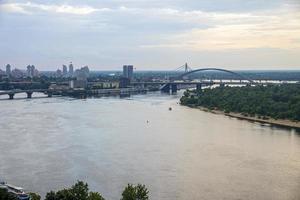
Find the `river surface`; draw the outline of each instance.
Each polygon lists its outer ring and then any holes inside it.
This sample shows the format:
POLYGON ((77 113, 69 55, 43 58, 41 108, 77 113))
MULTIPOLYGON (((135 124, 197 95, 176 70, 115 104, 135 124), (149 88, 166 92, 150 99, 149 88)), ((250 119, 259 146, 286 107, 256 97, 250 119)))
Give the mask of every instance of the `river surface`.
POLYGON ((82 100, 67 98, 41 98, 10 100, 0 100, 0 179, 38 193, 44 196, 47 191, 60 189, 71 185, 77 180, 82 180, 89 183, 90 189, 101 192, 107 200, 120 200, 122 189, 129 183, 141 183, 146 185, 150 192, 150 199, 157 200, 215 200, 219 199, 266 200, 300 200, 300 135, 296 131, 277 128, 201 111, 178 105, 180 94, 172 96, 155 93, 145 95, 138 95, 127 98, 107 97, 82 100))

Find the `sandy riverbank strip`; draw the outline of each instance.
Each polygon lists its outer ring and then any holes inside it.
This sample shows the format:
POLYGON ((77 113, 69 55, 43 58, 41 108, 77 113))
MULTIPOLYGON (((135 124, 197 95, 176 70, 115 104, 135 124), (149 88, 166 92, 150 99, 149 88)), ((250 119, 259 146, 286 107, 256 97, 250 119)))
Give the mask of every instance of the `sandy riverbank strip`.
POLYGON ((221 114, 227 116, 249 121, 262 123, 264 124, 268 124, 272 125, 277 126, 288 128, 292 128, 299 129, 300 131, 300 122, 293 121, 289 120, 279 119, 275 120, 277 119, 268 118, 270 119, 264 119, 256 117, 245 116, 239 113, 232 113, 234 112, 226 113, 225 112, 218 110, 211 110, 207 108, 199 106, 195 107, 192 108, 197 108, 201 110, 206 112, 210 112, 216 114, 221 114))

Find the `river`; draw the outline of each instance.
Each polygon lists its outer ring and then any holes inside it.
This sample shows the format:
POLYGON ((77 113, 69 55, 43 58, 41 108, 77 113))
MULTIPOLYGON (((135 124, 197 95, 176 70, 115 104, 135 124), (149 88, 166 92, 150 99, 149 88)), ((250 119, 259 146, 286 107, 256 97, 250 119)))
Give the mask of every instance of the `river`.
POLYGON ((126 98, 111 97, 83 99, 73 99, 64 97, 54 98, 42 98, 7 100, 0 100, 0 179, 38 193, 44 196, 47 191, 60 189, 71 185, 77 180, 82 180, 89 183, 90 189, 100 192, 108 200, 115 200, 120 199, 123 188, 129 183, 141 183, 146 185, 150 192, 150 199, 157 200, 194 200, 239 199, 246 200, 250 199, 263 200, 300 200, 300 134, 293 130, 277 128, 206 112, 178 105, 180 95, 162 95, 158 93, 150 93, 146 95, 137 95, 126 98))

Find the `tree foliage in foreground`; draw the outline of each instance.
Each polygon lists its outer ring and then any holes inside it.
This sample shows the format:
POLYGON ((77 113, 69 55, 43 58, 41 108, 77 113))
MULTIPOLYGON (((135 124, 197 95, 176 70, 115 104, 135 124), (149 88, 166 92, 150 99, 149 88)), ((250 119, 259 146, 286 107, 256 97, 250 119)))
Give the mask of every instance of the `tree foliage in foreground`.
POLYGON ((31 200, 41 200, 41 196, 35 193, 29 193, 31 200))
MULTIPOLYGON (((63 189, 56 192, 52 191, 48 192, 46 195, 45 200, 105 200, 101 195, 100 193, 96 192, 90 192, 87 184, 81 181, 78 181, 77 183, 70 188, 63 189)), ((124 190, 122 194, 122 199, 120 200, 147 200, 149 199, 148 194, 149 193, 145 185, 137 184, 139 185, 135 186, 128 184, 126 188, 124 190)))
POLYGON ((122 194, 122 199, 120 200, 147 200, 149 199, 148 194, 149 192, 145 186, 145 185, 138 184, 137 186, 134 186, 130 184, 128 184, 126 188, 124 190, 122 194))
POLYGON ((18 200, 17 197, 16 197, 8 192, 7 189, 1 188, 0 189, 0 200, 18 200))
POLYGON ((239 87, 221 87, 210 89, 206 89, 198 91, 197 90, 191 91, 186 91, 180 101, 182 105, 197 106, 202 106, 211 109, 218 109, 227 112, 234 112, 241 113, 245 115, 255 116, 265 116, 277 119, 287 119, 300 121, 300 84, 283 84, 281 85, 260 86, 250 87, 252 86, 239 87))
MULTIPOLYGON (((78 182, 69 188, 67 188, 57 191, 58 192, 52 191, 48 192, 45 197, 45 200, 105 200, 101 195, 101 194, 97 192, 93 192, 89 191, 88 184, 81 181, 78 181, 78 182)), ((148 200, 149 198, 148 194, 149 192, 145 185, 138 184, 137 186, 131 185, 133 184, 128 184, 127 186, 122 193, 122 197, 121 200, 148 200)), ((0 188, 0 200, 18 200, 18 198, 12 194, 8 192, 6 188, 0 188)), ((33 193, 29 193, 30 196, 32 200, 39 200, 41 199, 40 195, 33 193)))
POLYGON ((100 193, 94 192, 89 192, 88 184, 81 181, 78 181, 77 183, 70 188, 65 189, 57 191, 58 192, 51 191, 46 194, 45 200, 105 200, 101 195, 100 193))

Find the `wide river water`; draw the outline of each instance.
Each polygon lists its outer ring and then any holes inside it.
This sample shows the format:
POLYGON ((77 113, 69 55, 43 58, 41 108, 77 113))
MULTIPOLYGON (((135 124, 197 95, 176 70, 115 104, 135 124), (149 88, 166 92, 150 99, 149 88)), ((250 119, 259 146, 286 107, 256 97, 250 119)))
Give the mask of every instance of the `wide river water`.
POLYGON ((101 192, 107 200, 120 200, 122 189, 129 183, 141 183, 146 185, 150 192, 150 199, 157 200, 215 200, 219 199, 266 200, 300 200, 300 134, 293 130, 287 130, 201 111, 178 105, 180 95, 162 95, 158 93, 151 93, 146 95, 138 95, 120 99, 116 97, 94 98, 84 100, 67 98, 41 98, 10 100, 0 100, 0 179, 38 193, 44 196, 47 191, 60 189, 72 185, 78 180, 86 181, 92 190, 101 192))

